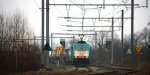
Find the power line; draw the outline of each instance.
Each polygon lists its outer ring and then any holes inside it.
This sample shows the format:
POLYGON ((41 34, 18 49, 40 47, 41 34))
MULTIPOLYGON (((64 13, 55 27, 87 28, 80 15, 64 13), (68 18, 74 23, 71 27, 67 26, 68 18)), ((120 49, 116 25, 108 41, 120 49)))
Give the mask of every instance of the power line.
POLYGON ((39 8, 40 8, 37 3, 36 0, 34 0, 35 3, 38 9, 41 11, 39 8))

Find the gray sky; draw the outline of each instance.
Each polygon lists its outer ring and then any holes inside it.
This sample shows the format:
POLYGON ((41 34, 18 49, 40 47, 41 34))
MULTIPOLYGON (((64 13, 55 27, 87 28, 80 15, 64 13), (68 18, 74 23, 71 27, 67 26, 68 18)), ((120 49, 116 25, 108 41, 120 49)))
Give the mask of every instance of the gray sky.
POLYGON ((0 0, 0 10, 7 12, 7 14, 10 13, 8 14, 15 12, 17 11, 15 10, 20 10, 29 20, 30 26, 34 31, 36 34, 36 35, 40 35, 41 33, 41 29, 40 31, 41 27, 41 12, 36 5, 34 1, 35 0, 0 0))
MULTIPOLYGON (((18 9, 25 14, 28 18, 30 23, 30 27, 32 27, 36 35, 41 35, 41 12, 39 9, 40 6, 41 8, 41 0, 0 0, 0 10, 4 10, 7 12, 15 12, 16 9, 18 9)), ((57 6, 52 6, 50 10, 50 31, 53 32, 63 32, 61 31, 68 29, 66 28, 62 28, 61 25, 68 24, 76 25, 80 25, 81 27, 81 24, 68 22, 66 20, 58 18, 56 17, 67 16, 66 8, 64 5, 63 7, 57 6)), ((141 30, 147 25, 148 21, 150 18, 150 8, 136 8, 134 18, 135 16, 134 31, 136 32, 141 30)), ((125 11, 127 10, 126 7, 106 7, 105 9, 101 9, 101 16, 104 17, 113 17, 111 16, 117 17, 115 16, 120 17, 121 15, 121 10, 124 9, 125 11), (117 8, 116 9, 116 10, 113 9, 117 8), (116 14, 117 13, 119 14, 116 14)), ((70 16, 76 16, 81 17, 82 12, 80 8, 78 7, 70 7, 70 11, 69 12, 70 16)), ((111 25, 111 23, 98 21, 99 20, 92 21, 94 20, 85 20, 84 26, 85 25, 93 25, 94 23, 95 21, 95 25, 111 25)), ((75 3, 83 3, 83 0, 50 0, 51 3, 71 3, 70 1, 74 2, 75 3)), ((97 8, 96 10, 92 9, 94 10, 87 10, 87 12, 85 14, 86 17, 96 17, 98 16, 98 12, 97 8)), ((130 34, 130 30, 131 25, 130 20, 125 20, 125 34, 130 34)), ((102 2, 98 0, 85 0, 85 3, 98 3, 99 1, 100 5, 102 2)), ((106 3, 122 3, 121 0, 106 0, 106 3)), ((145 5, 145 1, 147 0, 135 0, 135 3, 139 3, 141 5, 145 5)), ((128 10, 126 14, 125 15, 126 17, 130 17, 130 8, 128 8, 128 10)), ((120 24, 120 21, 116 21, 115 24, 116 26, 120 24)), ((128 1, 128 3, 132 2, 129 0, 125 0, 123 1, 128 1)), ((97 27, 97 30, 102 30, 102 28, 98 29, 97 27)), ((107 30, 107 28, 103 28, 103 30, 107 30)), ((86 8, 90 8, 92 7, 88 7, 86 8)), ((80 21, 82 20, 77 20, 80 21)), ((120 33, 119 31, 118 33, 120 33)), ((150 5, 150 2, 149 3, 150 5)))

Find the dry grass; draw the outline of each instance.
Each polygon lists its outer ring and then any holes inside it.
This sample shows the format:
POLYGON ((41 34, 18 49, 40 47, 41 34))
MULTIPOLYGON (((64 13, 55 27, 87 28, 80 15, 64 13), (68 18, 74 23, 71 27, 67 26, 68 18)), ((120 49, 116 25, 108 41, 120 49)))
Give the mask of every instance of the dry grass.
POLYGON ((89 72, 84 70, 76 71, 69 71, 69 72, 62 70, 48 71, 44 70, 46 71, 35 71, 23 72, 15 74, 11 74, 14 75, 72 75, 85 74, 89 72))

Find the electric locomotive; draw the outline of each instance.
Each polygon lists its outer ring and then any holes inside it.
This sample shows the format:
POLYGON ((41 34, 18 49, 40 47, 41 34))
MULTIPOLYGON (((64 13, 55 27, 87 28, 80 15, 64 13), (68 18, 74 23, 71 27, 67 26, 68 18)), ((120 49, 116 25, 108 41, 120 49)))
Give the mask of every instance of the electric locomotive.
POLYGON ((72 53, 71 51, 72 61, 74 65, 88 65, 90 62, 90 57, 89 59, 91 48, 90 50, 90 45, 84 41, 78 41, 77 43, 73 44, 72 53))

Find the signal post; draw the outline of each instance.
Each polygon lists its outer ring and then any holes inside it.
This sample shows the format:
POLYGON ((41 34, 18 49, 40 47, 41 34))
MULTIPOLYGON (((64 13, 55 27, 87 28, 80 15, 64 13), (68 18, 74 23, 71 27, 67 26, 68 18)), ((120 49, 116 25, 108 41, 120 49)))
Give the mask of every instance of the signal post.
POLYGON ((59 66, 60 62, 62 56, 63 50, 63 46, 57 46, 57 50, 58 58, 59 58, 58 60, 58 64, 59 66))
POLYGON ((141 60, 142 50, 142 46, 140 45, 136 45, 135 47, 135 51, 138 58, 138 68, 140 71, 140 60, 141 62, 140 58, 141 60))

